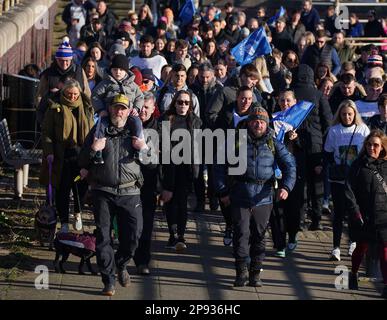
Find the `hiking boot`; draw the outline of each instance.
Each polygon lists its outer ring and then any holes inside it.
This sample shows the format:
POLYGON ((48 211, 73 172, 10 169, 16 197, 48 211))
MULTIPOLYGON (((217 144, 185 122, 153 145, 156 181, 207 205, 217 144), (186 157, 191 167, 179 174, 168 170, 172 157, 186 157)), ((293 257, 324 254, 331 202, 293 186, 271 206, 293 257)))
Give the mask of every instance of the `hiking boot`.
POLYGON ((106 284, 108 285, 105 285, 101 293, 103 294, 101 295, 108 296, 113 296, 115 293, 115 286, 111 284, 106 284))
POLYGON ((352 256, 353 253, 356 248, 356 242, 351 242, 349 243, 348 256, 352 256))
POLYGON ((223 242, 225 246, 230 246, 232 244, 233 238, 233 232, 231 228, 226 228, 223 239, 223 242))
POLYGON ((276 257, 285 258, 286 256, 285 250, 278 250, 275 254, 276 257))
POLYGON ((74 216, 74 222, 73 226, 76 231, 81 231, 83 227, 82 222, 81 213, 76 213, 74 216))
POLYGON ((122 269, 119 269, 118 272, 118 280, 119 282, 122 287, 129 287, 130 285, 130 276, 126 268, 122 269))
POLYGON ((234 283, 234 287, 244 287, 248 282, 249 275, 248 274, 247 264, 245 262, 241 263, 240 262, 236 264, 236 277, 234 283))
POLYGON ((250 270, 249 275, 249 281, 248 285, 254 287, 262 287, 263 285, 263 284, 260 278, 260 270, 250 270))
POLYGON ((165 247, 166 248, 171 249, 175 249, 175 247, 177 243, 177 238, 174 236, 170 236, 170 237, 165 247))
POLYGON ((348 285, 349 289, 352 290, 358 290, 358 275, 359 274, 355 273, 350 272, 349 276, 348 285))
POLYGON ((177 242, 175 246, 175 249, 177 253, 180 253, 186 250, 187 249, 186 240, 183 238, 185 237, 179 236, 177 242))
POLYGON ((384 285, 384 287, 383 291, 381 295, 381 298, 387 299, 387 285, 384 285))
POLYGON ((336 247, 332 250, 330 260, 335 261, 339 261, 341 260, 340 255, 341 253, 339 248, 337 247, 336 247))
POLYGON ((137 269, 138 274, 143 275, 150 275, 150 270, 148 266, 149 265, 143 264, 142 264, 138 266, 137 269))

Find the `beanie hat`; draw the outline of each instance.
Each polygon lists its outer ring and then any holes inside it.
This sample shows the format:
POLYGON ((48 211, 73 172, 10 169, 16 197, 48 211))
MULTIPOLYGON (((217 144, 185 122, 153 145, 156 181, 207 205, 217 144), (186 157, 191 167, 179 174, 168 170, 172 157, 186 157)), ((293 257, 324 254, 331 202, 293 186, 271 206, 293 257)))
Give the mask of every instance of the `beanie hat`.
POLYGON ((372 64, 374 66, 383 66, 383 61, 382 56, 378 55, 370 55, 368 59, 367 64, 372 64))
POLYGON ((119 68, 125 70, 129 75, 129 64, 128 59, 125 55, 119 54, 117 56, 116 54, 112 60, 112 62, 110 67, 110 71, 113 68, 119 68))
POLYGON ((69 43, 68 42, 64 42, 61 44, 60 45, 55 54, 55 58, 60 59, 72 59, 73 57, 73 51, 69 43))
POLYGON ((255 120, 262 120, 269 124, 269 116, 267 112, 264 108, 260 106, 255 106, 257 107, 253 107, 249 114, 248 119, 248 121, 255 120))
POLYGON ((112 58, 116 55, 120 54, 122 55, 126 55, 124 47, 123 48, 122 44, 116 43, 112 45, 109 51, 109 57, 112 58))

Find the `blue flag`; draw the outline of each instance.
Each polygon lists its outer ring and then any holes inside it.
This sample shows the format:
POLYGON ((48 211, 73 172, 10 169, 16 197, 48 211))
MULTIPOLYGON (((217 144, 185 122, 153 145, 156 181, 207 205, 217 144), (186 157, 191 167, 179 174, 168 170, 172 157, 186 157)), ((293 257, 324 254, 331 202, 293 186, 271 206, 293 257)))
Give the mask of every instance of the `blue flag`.
POLYGON ((185 4, 184 5, 181 9, 179 15, 179 19, 181 22, 180 26, 184 26, 191 22, 195 13, 195 6, 193 0, 186 0, 185 4))
POLYGON ((275 23, 278 19, 284 15, 285 15, 286 11, 282 6, 281 6, 279 11, 272 17, 267 20, 267 23, 269 26, 275 23))
POLYGON ((154 76, 155 78, 155 82, 156 86, 160 88, 164 86, 164 82, 160 79, 158 77, 154 76))
POLYGON ((272 52, 270 44, 267 39, 265 31, 263 26, 255 31, 242 41, 233 48, 231 49, 231 53, 235 58, 236 61, 242 66, 246 64, 250 63, 258 57, 264 55, 269 54, 272 52))
POLYGON ((315 106, 313 103, 306 101, 301 101, 296 104, 288 109, 277 113, 273 113, 273 120, 272 120, 277 140, 282 142, 284 141, 285 133, 291 130, 296 130, 301 124, 310 112, 315 106))

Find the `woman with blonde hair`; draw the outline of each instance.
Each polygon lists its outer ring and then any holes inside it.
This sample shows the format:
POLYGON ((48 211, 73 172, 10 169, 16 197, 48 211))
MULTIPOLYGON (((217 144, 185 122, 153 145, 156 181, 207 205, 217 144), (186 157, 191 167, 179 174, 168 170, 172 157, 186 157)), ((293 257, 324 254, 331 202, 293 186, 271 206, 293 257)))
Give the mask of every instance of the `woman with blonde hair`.
POLYGON ((138 19, 139 19, 138 23, 139 27, 139 31, 143 33, 144 34, 152 27, 153 21, 153 16, 150 7, 146 4, 144 4, 140 6, 138 13, 138 19))
MULTIPOLYGON (((93 110, 90 99, 82 91, 78 81, 69 78, 64 84, 59 96, 53 100, 49 100, 48 109, 45 114, 42 126, 42 139, 43 157, 40 181, 43 185, 48 185, 50 174, 52 178, 52 185, 54 189, 55 203, 61 223, 61 232, 69 232, 69 226, 70 192, 74 187, 74 178, 79 175, 80 169, 77 162, 79 153, 87 135, 94 124, 93 117, 93 110), (48 171, 52 168, 52 173, 48 171)), ((82 184, 79 192, 84 194, 87 188, 85 184, 82 184)), ((76 229, 81 230, 80 219, 76 219, 76 229)), ((74 208, 74 212, 80 212, 80 208, 74 208)))
POLYGON ((357 242, 357 246, 352 256, 352 268, 349 279, 349 289, 358 290, 358 271, 363 258, 367 251, 370 243, 376 244, 379 248, 380 267, 383 278, 384 288, 382 294, 382 298, 387 299, 387 208, 386 204, 387 196, 387 137, 381 130, 373 130, 364 141, 363 147, 358 158, 351 166, 348 179, 345 188, 345 193, 346 203, 351 223, 352 232, 357 242))
MULTIPOLYGON (((365 138, 370 132, 366 124, 364 124, 354 102, 350 100, 344 100, 340 105, 334 116, 333 123, 328 132, 324 148, 324 159, 329 167, 328 179, 331 184, 331 191, 334 209, 333 220, 333 249, 331 253, 331 260, 341 261, 340 245, 343 227, 343 221, 347 211, 344 199, 344 185, 348 175, 350 166, 360 152, 365 138)), ((348 255, 351 256, 356 246, 350 233, 350 241, 348 255)))

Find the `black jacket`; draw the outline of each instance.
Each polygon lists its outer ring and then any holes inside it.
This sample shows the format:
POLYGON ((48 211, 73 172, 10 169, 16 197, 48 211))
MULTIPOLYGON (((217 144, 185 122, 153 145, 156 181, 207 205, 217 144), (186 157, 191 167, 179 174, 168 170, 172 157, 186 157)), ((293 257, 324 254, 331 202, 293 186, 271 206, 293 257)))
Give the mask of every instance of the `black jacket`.
MULTIPOLYGON (((220 88, 215 91, 212 98, 209 103, 206 110, 205 115, 206 123, 210 128, 214 126, 217 120, 220 111, 230 105, 236 101, 236 96, 238 88, 241 86, 241 82, 239 76, 233 76, 226 81, 223 88, 220 88)), ((263 99, 259 91, 255 87, 254 89, 253 102, 263 103, 263 99)))
POLYGON ((189 87, 192 91, 197 97, 199 102, 200 110, 200 117, 202 120, 204 124, 205 122, 205 116, 206 112, 210 105, 209 103, 216 91, 221 90, 224 86, 220 83, 214 78, 213 82, 209 85, 207 89, 204 89, 203 85, 197 80, 189 87))
MULTIPOLYGON (((182 163, 177 165, 173 163, 172 158, 169 164, 162 164, 162 177, 161 182, 164 190, 173 191, 179 188, 189 188, 193 178, 197 178, 199 173, 199 165, 191 164, 186 164, 182 163)), ((171 135, 175 129, 188 129, 190 132, 191 139, 194 137, 193 130, 201 128, 202 122, 198 116, 196 116, 192 111, 187 117, 187 121, 191 123, 191 127, 189 129, 186 124, 182 122, 180 118, 175 124, 175 125, 171 125, 171 135)), ((160 120, 159 125, 164 121, 169 121, 167 114, 164 114, 160 120)), ((171 152, 175 146, 181 142, 172 141, 171 144, 171 152)), ((193 151, 193 141, 193 140, 191 140, 191 147, 193 151)), ((192 153, 191 163, 193 163, 193 152, 192 153)))
POLYGON ((316 89, 314 85, 314 72, 309 66, 302 64, 294 72, 295 77, 293 80, 293 88, 298 101, 302 100, 311 102, 315 104, 315 106, 301 125, 298 130, 298 134, 300 142, 304 150, 309 154, 318 154, 322 161, 321 153, 323 149, 323 138, 326 134, 332 121, 332 113, 328 101, 321 92, 316 89))
POLYGON ((355 214, 360 212, 365 225, 358 232, 355 240, 376 240, 378 235, 385 243, 387 240, 387 208, 386 203, 387 199, 387 195, 378 179, 374 173, 376 169, 386 182, 387 180, 387 160, 369 158, 367 155, 361 155, 352 164, 347 182, 345 186, 346 206, 350 216, 353 220, 355 214))

